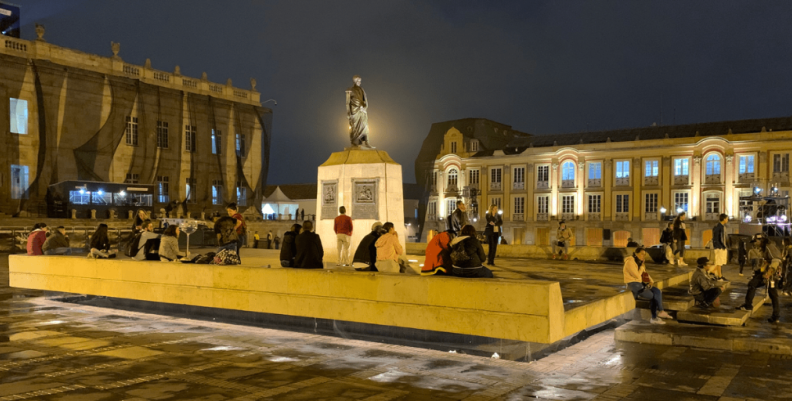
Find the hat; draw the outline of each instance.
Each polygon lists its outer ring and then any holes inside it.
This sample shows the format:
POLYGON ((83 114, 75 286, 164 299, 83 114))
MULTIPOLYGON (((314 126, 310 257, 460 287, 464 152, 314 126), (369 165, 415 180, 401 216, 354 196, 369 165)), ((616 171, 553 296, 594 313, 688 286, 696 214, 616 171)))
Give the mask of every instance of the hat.
POLYGON ((697 259, 697 265, 701 266, 705 266, 709 264, 710 262, 708 258, 706 257, 701 257, 697 259))
POLYGON ((559 225, 567 223, 564 221, 566 220, 560 220, 558 224, 559 224, 559 225))

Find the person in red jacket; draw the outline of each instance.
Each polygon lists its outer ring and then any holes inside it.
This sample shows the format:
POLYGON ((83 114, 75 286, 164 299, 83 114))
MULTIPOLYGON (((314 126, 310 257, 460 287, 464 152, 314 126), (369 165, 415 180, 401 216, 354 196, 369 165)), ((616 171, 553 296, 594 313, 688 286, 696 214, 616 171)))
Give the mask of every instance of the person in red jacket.
POLYGON ((347 209, 342 205, 339 209, 340 215, 335 218, 334 223, 334 231, 337 236, 337 241, 338 257, 337 266, 351 266, 350 255, 350 247, 353 228, 353 223, 351 218, 345 214, 347 209))
POLYGON ((427 243, 426 252, 426 257, 422 268, 421 275, 450 274, 452 270, 452 263, 450 257, 450 248, 451 236, 447 230, 436 235, 427 243))
POLYGON ((48 228, 45 223, 38 223, 34 226, 34 230, 29 234, 27 241, 27 255, 43 255, 42 247, 47 237, 48 228))

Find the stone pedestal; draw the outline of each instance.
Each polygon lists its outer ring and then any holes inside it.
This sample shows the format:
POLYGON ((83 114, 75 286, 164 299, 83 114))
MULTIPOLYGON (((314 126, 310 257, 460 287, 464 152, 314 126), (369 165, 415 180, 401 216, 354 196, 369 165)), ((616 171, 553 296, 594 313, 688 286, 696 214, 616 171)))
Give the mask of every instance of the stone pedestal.
POLYGON ((403 249, 405 245, 405 236, 402 169, 384 150, 363 150, 353 147, 332 154, 329 159, 318 168, 317 212, 315 225, 317 234, 321 237, 325 255, 325 262, 336 263, 338 260, 336 235, 334 231, 334 220, 339 214, 337 209, 341 206, 346 206, 347 214, 352 218, 354 227, 350 250, 350 260, 362 238, 371 232, 371 227, 376 220, 383 223, 392 222, 398 233, 403 249))

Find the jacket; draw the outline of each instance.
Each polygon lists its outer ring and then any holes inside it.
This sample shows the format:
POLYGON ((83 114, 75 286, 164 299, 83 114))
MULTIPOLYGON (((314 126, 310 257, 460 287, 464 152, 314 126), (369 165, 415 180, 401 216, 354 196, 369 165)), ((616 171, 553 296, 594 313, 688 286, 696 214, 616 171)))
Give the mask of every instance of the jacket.
POLYGON ((352 219, 348 216, 344 214, 337 216, 334 220, 334 232, 337 234, 343 234, 351 236, 353 232, 353 224, 352 219))
POLYGON ((483 262, 486 258, 486 255, 480 242, 476 237, 460 236, 451 241, 451 247, 453 248, 456 244, 461 243, 464 247, 464 251, 469 257, 469 259, 454 266, 456 268, 478 268, 483 266, 483 262))
POLYGON ((674 237, 675 241, 685 241, 689 238, 687 238, 686 230, 685 232, 686 227, 684 222, 680 222, 679 228, 677 229, 673 229, 674 237))
POLYGON ((377 254, 376 241, 381 237, 379 230, 375 230, 364 236, 357 248, 353 258, 353 262, 364 263, 369 265, 370 267, 375 268, 375 264, 377 260, 377 254))
POLYGON ((452 262, 450 256, 450 249, 451 235, 447 232, 441 232, 434 236, 431 241, 427 244, 425 261, 421 271, 425 273, 434 271, 436 268, 441 267, 448 269, 452 268, 452 262))
POLYGON ((449 216, 448 222, 448 231, 454 235, 458 235, 463 227, 468 224, 467 215, 458 208, 449 216))
POLYGON ((571 230, 566 227, 562 229, 560 227, 557 231, 556 241, 560 242, 567 242, 571 239, 572 235, 571 230))
POLYGON ((713 227, 712 234, 712 243, 714 249, 727 249, 726 243, 726 239, 725 228, 720 222, 713 227))
POLYGON ((59 232, 60 231, 55 230, 45 241, 42 246, 42 251, 53 250, 59 248, 70 247, 69 239, 59 232))
POLYGON ((486 218, 486 226, 484 232, 486 236, 488 236, 496 232, 499 234, 501 234, 503 222, 500 213, 493 216, 487 213, 486 218), (497 231, 495 231, 495 227, 498 227, 497 231), (494 225, 489 224, 493 221, 494 225))
POLYGON ((404 253, 404 252, 397 235, 389 233, 386 233, 379 237, 375 244, 377 250, 376 261, 389 260, 398 261, 398 257, 404 253))
POLYGON ((172 236, 168 236, 162 235, 159 250, 159 255, 162 261, 173 261, 177 260, 180 256, 179 251, 178 238, 172 236))
POLYGON ((634 256, 624 258, 624 263, 623 271, 624 279, 624 283, 627 284, 634 282, 642 283, 642 275, 645 271, 645 267, 643 263, 639 268, 637 261, 634 256))
POLYGON ((318 269, 323 269, 323 257, 324 253, 320 237, 318 234, 306 231, 296 236, 295 243, 296 252, 295 261, 295 268, 318 269))
POLYGON ((215 222, 214 227, 215 233, 219 235, 218 244, 219 246, 223 246, 232 243, 237 243, 238 237, 235 227, 237 220, 229 216, 223 216, 215 222))
POLYGON ((691 278, 689 294, 696 295, 700 294, 704 291, 706 291, 716 287, 714 280, 707 274, 705 273, 703 268, 698 267, 694 272, 691 278))
POLYGON ((30 233, 28 237, 26 246, 28 255, 43 255, 42 247, 46 240, 46 231, 39 229, 37 229, 30 233))
POLYGON ((660 241, 661 244, 670 244, 672 243, 674 239, 673 234, 673 229, 666 229, 662 231, 660 241))
POLYGON ((140 239, 138 246, 138 250, 134 257, 135 260, 146 260, 146 254, 145 250, 146 242, 153 239, 158 239, 161 235, 149 231, 142 231, 140 239))
POLYGON ((771 262, 775 259, 781 260, 782 256, 780 251, 774 243, 770 242, 762 254, 762 256, 767 262, 771 262))
POLYGON ((296 254, 296 247, 295 242, 297 235, 294 231, 289 231, 284 234, 283 242, 280 253, 280 261, 289 261, 293 262, 295 258, 296 254))

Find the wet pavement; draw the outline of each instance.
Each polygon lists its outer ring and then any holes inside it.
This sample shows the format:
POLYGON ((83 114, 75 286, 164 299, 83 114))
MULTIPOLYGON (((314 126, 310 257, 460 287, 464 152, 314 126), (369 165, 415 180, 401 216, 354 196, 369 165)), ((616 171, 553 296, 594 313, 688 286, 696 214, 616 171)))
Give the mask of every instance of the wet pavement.
MULTIPOLYGON (((415 400, 544 400, 769 400, 789 398, 788 386, 792 378, 792 358, 761 353, 718 351, 689 347, 615 343, 613 330, 607 330, 538 361, 523 363, 445 352, 314 335, 186 319, 63 303, 45 297, 40 292, 7 288, 7 269, 0 273, 0 400, 415 400)), ((609 265, 585 264, 590 269, 614 269, 609 265)), ((546 262, 543 270, 550 271, 562 262, 546 262)))

